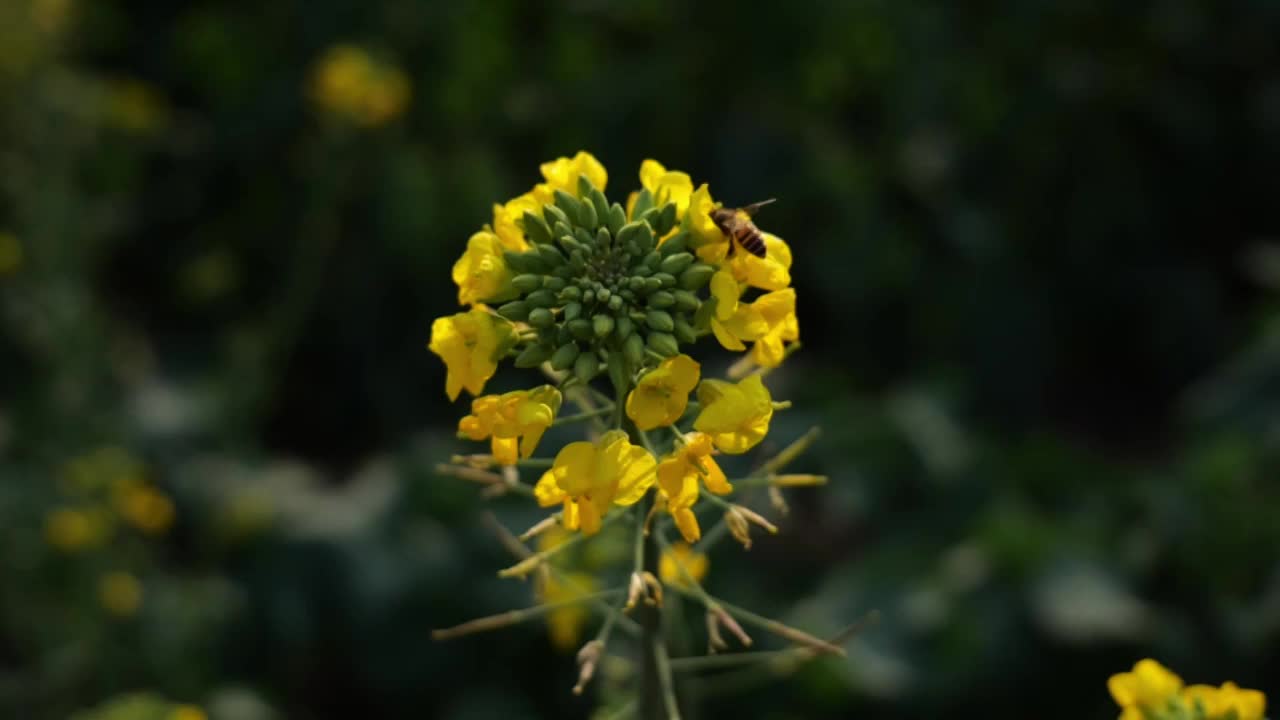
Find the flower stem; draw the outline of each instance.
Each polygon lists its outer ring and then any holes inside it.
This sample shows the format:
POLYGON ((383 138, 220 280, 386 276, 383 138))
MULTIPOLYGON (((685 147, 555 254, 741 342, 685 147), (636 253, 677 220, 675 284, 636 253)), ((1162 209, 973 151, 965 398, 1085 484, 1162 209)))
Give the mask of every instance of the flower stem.
POLYGON ((615 411, 612 402, 609 407, 601 408, 561 417, 552 422, 552 426, 555 427, 588 420, 607 415, 615 411))
POLYGON ((623 589, 613 589, 563 601, 543 604, 522 609, 510 611, 471 620, 450 628, 432 630, 432 640, 446 640, 474 633, 497 629, 530 620, 560 608, 610 598, 623 593, 623 589))

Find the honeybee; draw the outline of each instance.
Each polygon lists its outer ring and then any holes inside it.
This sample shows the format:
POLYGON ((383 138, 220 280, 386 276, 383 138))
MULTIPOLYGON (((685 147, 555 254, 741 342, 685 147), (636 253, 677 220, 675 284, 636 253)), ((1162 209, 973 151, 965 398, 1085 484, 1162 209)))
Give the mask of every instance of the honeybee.
POLYGON ((710 218, 723 233, 731 239, 728 254, 732 255, 737 244, 755 256, 762 258, 766 257, 766 247, 763 235, 751 219, 760 208, 776 201, 776 198, 758 202, 739 208, 717 208, 710 213, 710 218))

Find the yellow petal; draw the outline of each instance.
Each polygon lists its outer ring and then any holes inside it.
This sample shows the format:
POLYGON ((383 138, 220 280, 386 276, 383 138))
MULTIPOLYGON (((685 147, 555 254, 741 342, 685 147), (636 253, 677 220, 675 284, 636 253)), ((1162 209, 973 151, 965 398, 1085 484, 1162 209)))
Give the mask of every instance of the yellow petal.
POLYGON ((655 392, 652 387, 638 386, 628 394, 626 402, 626 411, 628 416, 636 425, 638 429, 647 431, 670 423, 665 421, 667 414, 665 399, 660 392, 655 392))
POLYGON ((737 309, 740 296, 740 288, 732 273, 726 270, 720 270, 713 275, 710 282, 710 295, 716 299, 715 318, 722 321, 727 321, 734 315, 737 309))
POLYGON ((580 526, 584 535, 591 536, 598 532, 602 524, 601 514, 597 505, 593 502, 585 499, 578 501, 577 505, 580 519, 580 526))
POLYGON ((642 447, 631 445, 625 451, 625 455, 615 497, 613 502, 618 505, 629 506, 640 500, 655 481, 655 471, 656 461, 650 453, 642 447))
POLYGON ((560 488, 552 471, 548 470, 543 474, 534 487, 535 498, 540 507, 550 507, 565 501, 567 496, 560 488))
POLYGON ((558 485, 563 492, 571 496, 580 496, 590 492, 595 481, 597 456, 596 446, 590 442, 580 441, 568 444, 561 449, 554 460, 552 470, 558 485))
POLYGON ((507 437, 505 438, 494 436, 491 441, 492 453, 497 464, 507 466, 516 464, 518 457, 518 442, 516 437, 507 437))
POLYGON ((672 510, 672 515, 676 525, 686 542, 691 543, 695 542, 701 537, 700 528, 695 515, 692 511, 686 508, 672 510))

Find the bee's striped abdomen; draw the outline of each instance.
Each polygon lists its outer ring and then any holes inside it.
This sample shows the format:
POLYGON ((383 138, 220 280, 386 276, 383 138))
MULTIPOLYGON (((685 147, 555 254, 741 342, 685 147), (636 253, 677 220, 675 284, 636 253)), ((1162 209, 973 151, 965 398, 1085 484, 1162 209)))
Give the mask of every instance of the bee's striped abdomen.
POLYGON ((738 242, 745 250, 758 257, 763 258, 766 256, 766 247, 762 233, 755 227, 753 223, 747 222, 735 229, 735 238, 738 242))

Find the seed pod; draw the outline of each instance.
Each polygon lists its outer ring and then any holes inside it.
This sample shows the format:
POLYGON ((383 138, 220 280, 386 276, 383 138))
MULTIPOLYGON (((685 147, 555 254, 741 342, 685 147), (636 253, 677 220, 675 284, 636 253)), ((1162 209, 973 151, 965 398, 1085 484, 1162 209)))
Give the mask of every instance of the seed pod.
POLYGON ((654 201, 652 193, 648 189, 643 189, 637 194, 635 203, 631 209, 631 219, 635 220, 647 212, 653 207, 654 201))
POLYGON ((581 304, 577 302, 568 302, 563 309, 563 319, 567 322, 580 317, 583 309, 581 304))
POLYGON ((614 328, 614 320, 612 316, 604 314, 597 314, 592 319, 593 330, 596 337, 603 338, 607 336, 614 328))
POLYGON ((624 341, 632 334, 634 327, 634 323, 628 315, 624 314, 615 315, 615 320, 614 333, 616 338, 620 341, 624 341))
POLYGON ((555 305, 555 294, 548 290, 544 289, 540 289, 526 295, 524 299, 526 303, 531 309, 536 308, 549 308, 555 305))
POLYGON ((542 276, 534 274, 520 274, 511 279, 512 284, 520 293, 528 293, 541 287, 543 282, 542 276))
POLYGON ((551 228, 544 219, 528 211, 524 211, 520 224, 528 240, 535 244, 547 243, 552 241, 552 235, 551 228))
POLYGON ((624 354, 619 352, 609 352, 608 357, 607 366, 608 374, 616 392, 620 395, 628 390, 630 385, 631 370, 624 354))
POLYGON ((686 290, 674 290, 673 294, 676 309, 685 312, 695 312, 701 303, 696 294, 686 290))
POLYGON ((670 292, 664 290, 660 290, 653 293, 648 296, 648 304, 651 308, 658 309, 665 309, 675 305, 675 296, 670 292))
POLYGON ((665 357, 671 357, 679 354, 679 348, 676 339, 670 334, 663 332, 650 332, 647 337, 647 344, 650 349, 665 357))
POLYGON ((593 352, 586 352, 578 355, 574 363, 574 373, 577 378, 584 383, 590 382, 595 377, 599 370, 599 361, 593 352))
POLYGON ((528 320, 529 324, 537 328, 546 328, 554 325, 554 317, 551 311, 544 307, 539 307, 532 309, 529 313, 528 320))
POLYGON ((678 341, 688 344, 696 343, 697 338, 696 331, 686 316, 682 313, 677 313, 674 317, 674 334, 678 341))
POLYGON ((688 231, 681 231, 664 241, 658 250, 665 256, 688 251, 688 246, 689 235, 688 231))
POLYGON ((497 308, 497 312, 504 317, 513 321, 526 321, 529 311, 528 305, 522 301, 513 301, 503 304, 497 308))
POLYGON ((564 301, 576 301, 580 299, 582 295, 581 289, 575 285, 569 285, 560 292, 559 297, 564 301))
POLYGON ((560 209, 567 217, 570 225, 582 225, 582 219, 583 205, 581 201, 563 190, 557 189, 553 191, 554 201, 554 206, 560 209))
POLYGON ((662 288, 672 288, 676 283, 676 277, 670 274, 663 272, 658 272, 653 276, 658 279, 662 288))
POLYGON ((624 302, 622 297, 617 294, 613 294, 607 303, 610 310, 616 312, 622 309, 624 302))
POLYGON ((687 252, 682 252, 667 255, 660 264, 660 271, 674 275, 679 274, 692 265, 695 259, 693 255, 687 252))
POLYGON ((549 244, 537 245, 536 249, 539 256, 548 266, 553 268, 564 264, 567 260, 562 253, 553 245, 549 244))
POLYGON ((627 223, 626 213, 622 206, 617 203, 613 203, 609 208, 606 218, 606 223, 611 235, 616 236, 622 228, 627 223))
POLYGON ((573 337, 582 341, 590 341, 592 338, 592 325, 590 321, 585 318, 580 317, 566 323, 566 326, 573 337))
POLYGON ((674 328, 674 323, 670 314, 661 310, 652 310, 646 313, 646 324, 651 328, 660 332, 671 332, 674 328))
POLYGON ((528 368, 535 367, 545 362, 552 356, 553 348, 549 344, 536 343, 528 346, 515 358, 514 365, 519 368, 528 368))
POLYGON ((543 287, 554 292, 558 292, 566 287, 567 283, 565 278, 552 275, 554 276, 547 276, 543 278, 543 287))
POLYGON ((700 263, 696 263, 691 265, 681 273, 678 279, 678 283, 681 289, 692 291, 698 290, 704 287, 715 273, 716 269, 712 266, 700 263))
POLYGON ((580 350, 577 344, 572 342, 567 342, 556 349, 550 357, 550 363, 553 368, 557 370, 565 370, 572 366, 579 354, 580 350))
POLYGON ((508 267, 515 273, 541 273, 549 269, 536 252, 527 252, 519 253, 508 251, 504 253, 504 259, 508 267))
POLYGON ((623 353, 629 363, 633 366, 638 366, 643 362, 645 341, 639 334, 631 334, 623 343, 623 353))

